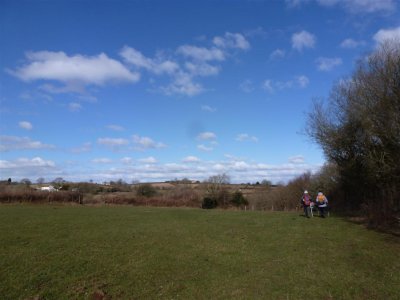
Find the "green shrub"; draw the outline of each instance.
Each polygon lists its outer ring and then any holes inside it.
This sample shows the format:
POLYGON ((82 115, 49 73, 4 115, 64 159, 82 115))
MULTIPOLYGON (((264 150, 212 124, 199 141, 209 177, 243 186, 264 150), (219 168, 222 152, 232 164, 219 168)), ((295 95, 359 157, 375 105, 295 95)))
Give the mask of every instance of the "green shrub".
POLYGON ((231 203, 236 206, 248 205, 248 201, 243 195, 241 191, 236 191, 232 196, 231 203))
POLYGON ((218 204, 216 199, 209 197, 204 197, 203 199, 202 208, 205 209, 211 209, 217 207, 218 204))
POLYGON ((153 196, 157 193, 154 187, 150 184, 142 184, 137 187, 137 191, 136 192, 137 196, 151 197, 153 196))

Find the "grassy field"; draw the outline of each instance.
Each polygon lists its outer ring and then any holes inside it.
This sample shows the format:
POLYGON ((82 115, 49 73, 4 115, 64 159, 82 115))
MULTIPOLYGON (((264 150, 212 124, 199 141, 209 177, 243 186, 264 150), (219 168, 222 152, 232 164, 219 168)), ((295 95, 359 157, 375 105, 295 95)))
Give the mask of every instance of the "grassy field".
POLYGON ((400 241, 391 236, 367 230, 362 227, 334 217, 306 219, 297 213, 275 213, 189 209, 130 207, 108 207, 1 205, 0 210, 0 299, 276 299, 400 299, 400 241))

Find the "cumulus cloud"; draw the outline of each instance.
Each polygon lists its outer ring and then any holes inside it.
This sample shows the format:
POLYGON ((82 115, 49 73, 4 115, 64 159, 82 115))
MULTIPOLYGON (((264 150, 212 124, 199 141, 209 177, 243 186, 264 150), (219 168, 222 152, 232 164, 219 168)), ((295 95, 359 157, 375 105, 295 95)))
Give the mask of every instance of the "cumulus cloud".
POLYGON ((217 137, 215 133, 211 132, 203 132, 201 133, 196 137, 200 140, 215 140, 217 137))
POLYGON ((216 75, 219 73, 220 69, 219 67, 210 65, 211 64, 203 63, 199 63, 195 64, 191 62, 186 62, 185 65, 186 70, 192 75, 195 76, 209 76, 216 75))
POLYGON ((161 58, 152 59, 145 56, 139 51, 131 47, 125 46, 120 52, 120 54, 128 64, 129 63, 139 68, 143 68, 151 72, 159 75, 164 73, 169 74, 173 74, 179 69, 179 65, 175 62, 167 59, 165 60, 161 58))
POLYGON ((20 158, 14 161, 10 161, 2 160, 0 162, 0 168, 3 169, 9 168, 9 169, 13 168, 30 167, 54 167, 55 165, 54 161, 49 160, 45 160, 39 157, 35 157, 31 159, 25 158, 20 158))
POLYGON ((197 148, 202 151, 207 152, 213 151, 214 148, 209 146, 207 146, 203 144, 199 144, 198 146, 197 144, 197 148))
POLYGON ((18 123, 20 128, 27 130, 31 130, 33 129, 33 125, 30 122, 26 121, 21 121, 18 123))
POLYGON ((379 43, 383 43, 388 40, 395 40, 400 41, 400 27, 396 27, 398 28, 393 28, 383 29, 379 30, 373 37, 374 40, 379 44, 379 43))
POLYGON ((271 79, 267 79, 263 82, 262 87, 263 89, 270 93, 273 93, 274 92, 273 81, 271 79))
POLYGON ((139 162, 149 164, 153 164, 157 163, 157 159, 151 156, 150 157, 139 159, 139 162))
POLYGON ((342 7, 347 11, 353 13, 389 13, 395 11, 396 7, 396 3, 395 0, 318 0, 318 3, 322 5, 329 6, 338 5, 342 7))
POLYGON ((221 61, 225 60, 225 56, 224 52, 220 49, 216 48, 212 48, 208 49, 209 48, 200 47, 189 45, 182 45, 177 49, 177 53, 178 53, 186 57, 192 58, 192 59, 200 61, 221 61))
POLYGON ((308 86, 309 82, 310 82, 308 77, 303 75, 299 76, 298 75, 295 79, 296 84, 297 83, 299 87, 304 88, 308 86))
POLYGON ((246 93, 250 93, 254 91, 255 88, 253 82, 251 80, 248 79, 244 80, 241 84, 240 82, 239 89, 246 93))
POLYGON ((250 48, 250 44, 242 34, 238 33, 234 33, 226 32, 224 36, 222 37, 216 36, 218 37, 214 37, 213 42, 217 47, 222 48, 234 48, 244 50, 246 50, 250 48))
POLYGON ((20 158, 13 160, 0 160, 0 174, 9 174, 9 176, 16 179, 40 177, 48 176, 50 175, 57 176, 60 174, 60 170, 59 170, 54 162, 50 160, 46 160, 40 157, 34 157, 32 158, 20 158))
POLYGON ((300 155, 296 155, 296 156, 289 157, 288 161, 290 162, 288 163, 297 164, 301 164, 305 163, 305 159, 304 156, 300 155))
POLYGON ((346 38, 348 39, 343 40, 340 45, 341 48, 350 49, 352 49, 365 45, 365 42, 363 41, 358 41, 350 38, 346 38))
POLYGON ((82 109, 82 105, 78 103, 74 102, 70 102, 72 103, 69 103, 68 108, 71 112, 78 112, 82 109))
POLYGON ((134 161, 134 159, 130 157, 124 157, 120 159, 121 163, 126 164, 128 165, 133 163, 134 161))
POLYGON ((197 95, 201 93, 205 90, 201 84, 193 81, 193 77, 191 74, 184 72, 178 72, 174 77, 173 81, 168 85, 160 88, 163 93, 167 95, 173 95, 175 94, 187 96, 193 96, 197 95))
POLYGON ((217 111, 217 109, 208 105, 202 105, 201 108, 203 111, 210 112, 212 113, 217 111))
POLYGON ((338 66, 342 64, 342 59, 340 58, 332 58, 320 57, 316 59, 316 63, 319 70, 322 71, 329 71, 338 66))
POLYGON ((282 59, 285 57, 286 53, 284 50, 281 49, 277 49, 275 50, 271 53, 269 57, 271 60, 275 60, 282 59))
POLYGON ((138 81, 140 77, 138 73, 131 72, 122 64, 119 61, 109 58, 106 54, 102 53, 96 56, 87 56, 78 54, 70 56, 63 52, 40 51, 38 52, 30 52, 26 53, 27 63, 10 72, 13 75, 22 80, 27 82, 40 80, 55 81, 64 84, 65 87, 57 88, 52 85, 47 85, 47 91, 60 92, 71 92, 69 91, 81 92, 83 86, 91 85, 102 86, 109 83, 118 82, 134 82, 138 81))
POLYGON ((10 136, 3 135, 1 136, 0 137, 0 150, 1 152, 5 152, 17 150, 30 150, 34 149, 38 150, 43 149, 54 149, 55 145, 45 144, 39 141, 36 141, 32 140, 28 137, 24 137, 10 136))
POLYGON ((160 142, 156 142, 150 138, 148 137, 142 137, 138 135, 133 135, 132 138, 135 145, 135 149, 141 151, 149 149, 154 149, 165 148, 166 146, 165 144, 160 142))
POLYGON ((186 163, 195 163, 200 162, 200 159, 198 157, 194 156, 188 156, 182 159, 182 161, 186 163))
POLYGON ((105 127, 107 128, 114 131, 123 131, 126 129, 123 127, 118 125, 112 124, 108 125, 105 127))
POLYGON ((295 88, 305 88, 309 85, 309 81, 310 82, 308 77, 304 75, 299 75, 301 76, 297 76, 290 80, 284 81, 275 81, 270 79, 266 79, 263 83, 261 87, 269 93, 274 93, 278 91, 295 88))
POLYGON ((115 150, 120 148, 129 144, 129 142, 127 139, 121 138, 98 138, 97 141, 98 144, 101 145, 108 147, 109 147, 115 150))
POLYGON ((77 154, 86 152, 90 152, 92 149, 92 144, 90 142, 86 142, 88 143, 85 143, 81 146, 73 148, 71 150, 72 153, 77 153, 77 154))
POLYGON ((258 138, 254 136, 252 136, 246 133, 241 133, 240 135, 239 133, 235 139, 236 141, 243 142, 258 142, 258 138))
POLYGON ((396 0, 286 0, 287 6, 291 8, 298 7, 304 4, 315 2, 320 5, 328 8, 338 6, 344 9, 345 11, 356 14, 363 13, 393 13, 396 9, 396 0))
POLYGON ((295 50, 301 51, 306 48, 314 48, 316 41, 316 37, 312 34, 307 31, 303 31, 295 33, 292 36, 292 46, 295 50))
POLYGON ((111 159, 107 158, 95 158, 94 160, 93 158, 91 162, 97 164, 109 164, 113 162, 111 159))
POLYGON ((222 68, 218 64, 230 57, 230 53, 231 49, 236 49, 245 50, 249 49, 250 45, 243 35, 236 33, 231 33, 227 32, 223 37, 215 37, 213 40, 214 45, 210 47, 204 47, 185 44, 178 47, 175 52, 171 54, 172 59, 166 59, 159 54, 154 58, 147 57, 138 50, 126 45, 119 53, 125 62, 139 70, 145 70, 153 74, 168 76, 170 81, 166 84, 157 87, 156 90, 168 96, 175 95, 179 95, 192 97, 207 91, 199 81, 201 77, 215 76, 219 74, 222 68))

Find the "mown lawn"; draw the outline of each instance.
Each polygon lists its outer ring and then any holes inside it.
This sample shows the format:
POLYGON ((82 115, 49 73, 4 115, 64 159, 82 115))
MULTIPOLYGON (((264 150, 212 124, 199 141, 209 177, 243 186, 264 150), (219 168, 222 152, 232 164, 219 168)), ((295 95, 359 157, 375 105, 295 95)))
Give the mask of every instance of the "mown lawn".
POLYGON ((400 241, 394 237, 371 231, 336 217, 307 219, 296 213, 275 213, 167 208, 123 207, 104 207, 1 205, 0 210, 0 299, 95 299, 153 299, 400 299, 400 241))

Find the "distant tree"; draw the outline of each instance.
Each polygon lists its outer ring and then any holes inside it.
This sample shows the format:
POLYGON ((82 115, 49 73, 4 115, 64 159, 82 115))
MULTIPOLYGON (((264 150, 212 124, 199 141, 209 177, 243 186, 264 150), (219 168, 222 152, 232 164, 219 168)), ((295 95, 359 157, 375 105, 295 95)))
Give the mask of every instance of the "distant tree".
POLYGON ((9 177, 7 181, 9 185, 10 184, 12 183, 12 179, 10 178, 9 177))
POLYGON ((45 181, 46 180, 42 177, 40 177, 36 180, 37 184, 43 184, 45 181))
POLYGON ((229 202, 230 196, 227 188, 226 185, 230 183, 230 178, 227 174, 223 173, 224 174, 220 174, 209 177, 205 182, 206 190, 206 197, 209 198, 213 199, 221 206, 225 206, 229 204, 229 202))
POLYGON ((122 179, 121 178, 117 180, 116 184, 119 185, 126 185, 126 182, 122 179))
POLYGON ((31 183, 30 179, 26 178, 22 178, 24 179, 21 179, 20 183, 26 185, 26 186, 30 186, 31 184, 31 183))
POLYGON ((65 181, 62 177, 58 177, 54 179, 52 183, 53 183, 54 187, 59 189, 59 188, 63 187, 62 186, 65 182, 65 181))
POLYGON ((262 180, 261 184, 265 186, 271 186, 272 185, 271 181, 265 179, 263 180, 262 180))

